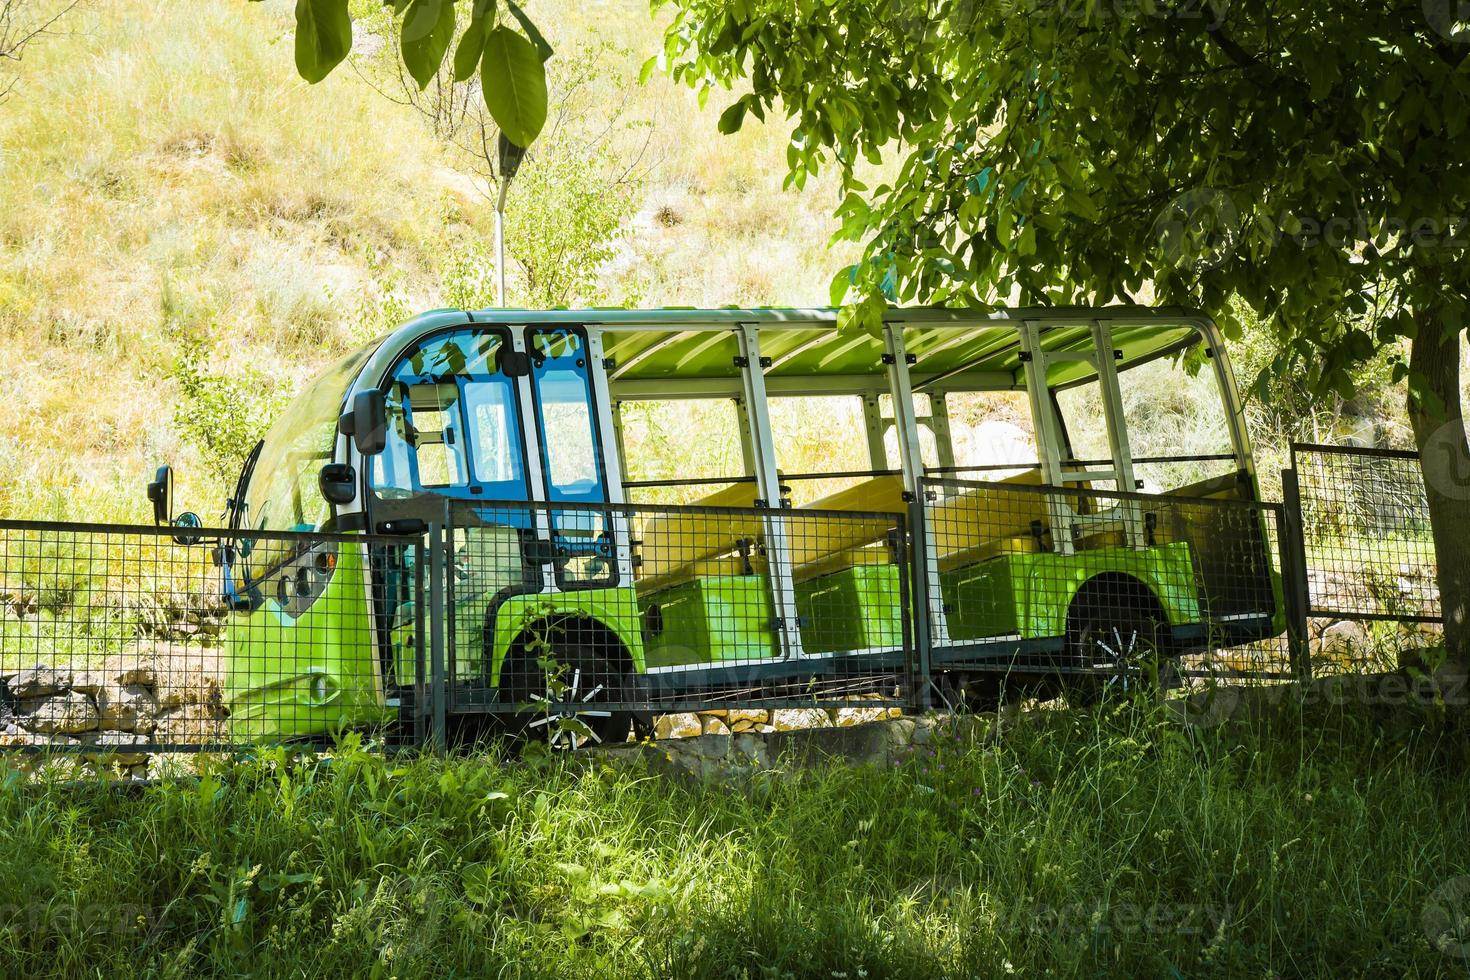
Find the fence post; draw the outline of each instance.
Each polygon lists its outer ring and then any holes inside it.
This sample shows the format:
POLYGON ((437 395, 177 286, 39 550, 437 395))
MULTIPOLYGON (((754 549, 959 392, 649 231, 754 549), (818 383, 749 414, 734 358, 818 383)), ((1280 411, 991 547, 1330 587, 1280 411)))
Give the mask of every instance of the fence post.
POLYGON ((429 741, 434 751, 443 751, 446 746, 446 704, 447 700, 445 650, 446 613, 445 606, 445 579, 446 575, 444 525, 437 521, 430 523, 428 535, 430 557, 429 608, 430 661, 429 668, 430 731, 429 741))
POLYGON ((909 505, 908 523, 909 529, 909 578, 912 585, 912 628, 913 646, 910 661, 917 669, 916 707, 925 711, 932 706, 932 678, 931 663, 932 643, 930 627, 930 596, 927 554, 925 511, 922 500, 915 498, 909 505))
POLYGON ((1311 679, 1311 661, 1308 628, 1310 601, 1299 483, 1296 468, 1282 469, 1283 507, 1278 539, 1287 622, 1288 645, 1292 670, 1301 682, 1311 679))

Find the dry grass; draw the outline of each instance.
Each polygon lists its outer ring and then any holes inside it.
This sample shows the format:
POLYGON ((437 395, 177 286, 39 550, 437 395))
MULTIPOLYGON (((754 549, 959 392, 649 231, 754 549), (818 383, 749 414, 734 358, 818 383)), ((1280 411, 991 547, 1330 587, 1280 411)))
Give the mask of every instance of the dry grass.
MULTIPOLYGON (((291 64, 289 5, 215 1, 161 6, 123 0, 79 12, 69 33, 32 50, 21 90, 0 115, 0 362, 0 397, 9 409, 0 423, 0 516, 143 519, 142 484, 157 462, 172 461, 180 468, 179 502, 214 516, 225 488, 215 485, 173 427, 171 367, 179 334, 212 337, 215 371, 255 369, 295 387, 371 331, 359 313, 391 290, 417 309, 440 305, 445 235, 485 233, 487 215, 456 189, 463 184, 408 111, 390 103, 345 69, 315 88, 297 78, 291 64)), ((832 270, 849 259, 824 249, 832 230, 830 193, 783 193, 784 135, 755 129, 727 139, 716 134, 717 99, 701 111, 692 93, 657 78, 635 94, 638 118, 655 119, 647 194, 624 254, 605 271, 611 296, 633 296, 646 305, 822 302, 832 270)), ((617 3, 617 42, 630 47, 622 71, 634 75, 660 35, 641 2, 617 3)), ((561 48, 588 43, 594 29, 607 30, 609 10, 572 11, 544 4, 540 16, 561 48)))

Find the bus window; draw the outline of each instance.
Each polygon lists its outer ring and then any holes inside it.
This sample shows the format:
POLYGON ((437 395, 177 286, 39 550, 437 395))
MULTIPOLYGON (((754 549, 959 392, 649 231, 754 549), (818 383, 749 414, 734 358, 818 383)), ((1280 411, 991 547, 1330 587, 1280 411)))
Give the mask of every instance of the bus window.
POLYGON ((607 498, 592 406, 592 398, 582 337, 578 332, 564 329, 534 331, 532 341, 534 364, 533 376, 538 402, 543 461, 547 475, 548 500, 556 501, 605 502, 607 498))
POLYGON ((426 489, 435 489, 463 485, 466 481, 463 439, 458 435, 459 389, 454 383, 409 386, 409 431, 417 471, 418 485, 426 489))
POLYGON ((745 468, 739 432, 739 416, 734 399, 728 398, 700 398, 663 401, 628 401, 620 405, 626 470, 630 482, 671 481, 671 486, 627 488, 629 499, 639 503, 682 505, 695 504, 730 485, 719 481, 723 478, 736 479, 744 475, 745 468), (680 485, 673 481, 699 481, 680 485))
POLYGON ((513 381, 503 377, 490 381, 476 381, 465 384, 465 399, 473 440, 472 448, 476 481, 489 485, 518 485, 523 481, 513 381))
MULTIPOLYGON (((528 331, 541 451, 549 502, 606 503, 607 491, 587 364, 585 339, 580 330, 569 328, 541 328, 528 331)), ((556 509, 550 510, 553 538, 560 555, 557 577, 562 586, 611 584, 615 577, 611 531, 607 513, 592 510, 556 509)))
POLYGON ((946 396, 958 478, 966 480, 995 481, 1037 469, 1039 458, 1027 393, 1022 392, 987 391, 983 392, 951 392, 946 396))
MULTIPOLYGON (((1135 476, 1144 492, 1159 493, 1178 490, 1233 473, 1236 468, 1225 407, 1214 374, 1206 368, 1191 374, 1174 358, 1161 358, 1121 369, 1118 376, 1126 430, 1135 476)), ((1111 456, 1099 383, 1095 380, 1056 392, 1074 459, 1085 468, 1109 468, 1111 456)))
POLYGON ((1238 466, 1233 451, 1228 418, 1216 377, 1207 362, 1192 374, 1174 359, 1160 359, 1120 372, 1119 382, 1136 474, 1150 493, 1177 490, 1236 473, 1238 466))
POLYGON ((501 373, 499 355, 505 340, 503 330, 464 329, 432 336, 396 365, 387 395, 388 433, 386 449, 372 461, 372 488, 380 499, 403 499, 423 491, 458 497, 472 495, 480 499, 525 500, 527 496, 514 380, 501 373))
MULTIPOLYGON (((1112 470, 1113 462, 1103 398, 1100 383, 1094 379, 1085 383, 1054 391, 1056 405, 1065 434, 1066 445, 1059 448, 1064 469, 1112 470)), ((1124 487, 1111 480, 1095 480, 1088 483, 1093 490, 1106 491, 1122 490, 1131 492, 1135 487, 1124 487)), ((1133 448, 1132 455, 1136 457, 1139 453, 1133 448)))
POLYGON ((818 477, 823 473, 842 472, 865 473, 871 470, 861 398, 856 396, 782 396, 767 399, 772 436, 783 477, 790 475, 791 500, 797 506, 806 505, 860 483, 865 477, 818 477))

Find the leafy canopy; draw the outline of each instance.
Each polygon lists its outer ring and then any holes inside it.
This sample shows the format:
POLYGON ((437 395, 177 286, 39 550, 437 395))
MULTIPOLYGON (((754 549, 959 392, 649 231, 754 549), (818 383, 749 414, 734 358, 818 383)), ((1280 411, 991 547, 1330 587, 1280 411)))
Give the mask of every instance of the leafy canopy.
MULTIPOLYGON (((548 103, 545 64, 553 51, 532 20, 514 0, 465 0, 457 4, 468 17, 452 59, 455 80, 467 81, 478 73, 482 97, 497 125, 510 141, 523 148, 532 144, 547 121, 548 103)), ((459 21, 456 0, 381 0, 399 19, 400 50, 406 69, 422 90, 434 79, 454 43, 459 21)), ((300 75, 313 84, 325 79, 350 53, 353 38, 351 0, 296 0, 295 63, 300 75)))
POLYGON ((912 0, 668 0, 676 9, 662 56, 666 70, 696 88, 735 87, 742 92, 719 122, 727 133, 779 105, 790 118, 789 182, 798 186, 829 162, 839 167, 845 182, 841 234, 868 243, 865 260, 833 281, 833 303, 856 297, 850 319, 870 328, 882 307, 880 299, 970 304, 1147 301, 1199 305, 1223 317, 1227 334, 1239 331, 1228 315, 1232 296, 1244 299, 1320 382, 1345 384, 1352 364, 1430 320, 1455 333, 1465 325, 1464 218, 1470 186, 1465 140, 1470 113, 1470 34, 1452 19, 1453 0, 1325 0, 1310 4, 1227 3, 1222 0, 912 0), (896 179, 869 189, 861 179, 862 163, 896 144, 904 149, 896 179))

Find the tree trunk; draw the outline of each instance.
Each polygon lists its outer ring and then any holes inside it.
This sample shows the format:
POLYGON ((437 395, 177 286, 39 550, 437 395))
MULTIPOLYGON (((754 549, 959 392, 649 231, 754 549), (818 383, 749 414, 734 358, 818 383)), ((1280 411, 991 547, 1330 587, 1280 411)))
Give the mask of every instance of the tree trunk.
POLYGON ((1407 408, 1419 452, 1438 564, 1438 583, 1444 617, 1448 664, 1463 670, 1470 668, 1470 448, 1467 443, 1460 388, 1460 332, 1445 329, 1437 317, 1421 315, 1410 355, 1410 391, 1407 408))

